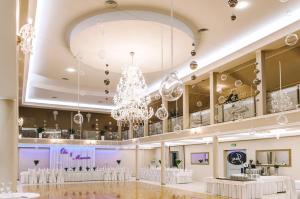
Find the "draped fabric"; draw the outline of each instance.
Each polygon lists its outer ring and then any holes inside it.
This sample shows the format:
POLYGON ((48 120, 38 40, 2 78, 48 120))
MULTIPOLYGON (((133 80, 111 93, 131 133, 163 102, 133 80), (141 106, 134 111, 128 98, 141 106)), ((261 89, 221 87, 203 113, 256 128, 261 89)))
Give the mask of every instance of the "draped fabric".
POLYGON ((78 146, 74 147, 68 146, 54 146, 50 147, 50 168, 53 169, 73 168, 74 167, 79 168, 81 165, 82 169, 87 167, 91 168, 95 166, 95 147, 85 147, 78 146))

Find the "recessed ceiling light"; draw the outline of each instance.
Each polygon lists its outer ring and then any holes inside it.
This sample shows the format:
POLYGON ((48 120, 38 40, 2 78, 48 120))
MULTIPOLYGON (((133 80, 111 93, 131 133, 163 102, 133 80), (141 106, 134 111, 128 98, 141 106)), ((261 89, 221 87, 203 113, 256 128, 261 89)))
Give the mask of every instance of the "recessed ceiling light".
POLYGON ((60 79, 64 80, 70 80, 68 78, 64 77, 60 79))
POLYGON ((241 1, 237 4, 236 9, 237 9, 241 10, 247 8, 249 6, 249 2, 245 1, 241 1))
POLYGON ((68 68, 64 69, 68 72, 72 73, 76 71, 76 69, 70 67, 68 68))
POLYGON ((57 97, 56 96, 52 96, 51 98, 56 99, 57 97))

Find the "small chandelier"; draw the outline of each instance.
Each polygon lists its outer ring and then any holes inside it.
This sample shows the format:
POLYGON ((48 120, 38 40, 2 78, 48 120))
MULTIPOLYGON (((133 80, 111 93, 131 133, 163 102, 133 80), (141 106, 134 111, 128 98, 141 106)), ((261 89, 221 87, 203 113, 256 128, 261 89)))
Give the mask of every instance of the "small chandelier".
POLYGON ((133 64, 133 60, 134 52, 129 53, 132 57, 132 64, 124 67, 120 80, 117 86, 116 94, 113 99, 114 103, 116 107, 111 111, 111 115, 116 121, 123 123, 128 123, 132 124, 136 123, 140 123, 151 118, 154 113, 152 107, 148 108, 149 104, 150 104, 151 100, 150 96, 143 95, 146 93, 147 87, 144 77, 139 67, 133 64))
POLYGON ((35 37, 35 30, 33 25, 31 21, 30 22, 22 26, 20 29, 18 37, 18 41, 17 42, 21 49, 24 54, 32 53, 33 47, 33 41, 35 37))

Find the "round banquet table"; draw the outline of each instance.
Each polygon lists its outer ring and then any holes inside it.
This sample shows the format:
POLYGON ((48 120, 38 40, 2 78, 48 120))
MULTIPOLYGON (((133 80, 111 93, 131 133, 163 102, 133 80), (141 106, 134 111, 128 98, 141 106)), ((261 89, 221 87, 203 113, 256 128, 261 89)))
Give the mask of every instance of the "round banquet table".
POLYGON ((0 194, 0 199, 24 199, 28 198, 32 199, 35 198, 39 198, 40 196, 40 194, 36 193, 30 193, 26 192, 24 193, 4 193, 0 194))

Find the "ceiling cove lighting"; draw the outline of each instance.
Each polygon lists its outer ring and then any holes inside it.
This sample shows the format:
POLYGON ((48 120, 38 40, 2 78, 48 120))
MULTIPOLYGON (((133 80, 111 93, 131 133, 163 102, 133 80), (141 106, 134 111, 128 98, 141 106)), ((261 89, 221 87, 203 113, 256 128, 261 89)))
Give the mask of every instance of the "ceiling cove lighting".
POLYGON ((72 73, 76 72, 76 69, 74 68, 68 67, 70 68, 66 68, 65 71, 72 73))
MULTIPOLYGON (((220 60, 225 58, 242 49, 294 23, 300 20, 300 6, 296 7, 296 5, 290 13, 289 11, 289 15, 282 15, 267 23, 261 24, 261 26, 257 28, 250 32, 246 33, 242 36, 237 38, 226 45, 212 52, 205 56, 199 57, 195 60, 198 64, 198 71, 220 60)), ((46 22, 50 20, 47 13, 51 11, 49 8, 53 2, 51 1, 38 1, 37 4, 36 15, 34 24, 35 24, 36 37, 33 41, 33 45, 37 53, 42 50, 43 44, 42 35, 42 31, 48 23, 46 22)), ((28 77, 26 85, 24 103, 26 104, 32 102, 53 105, 53 102, 48 100, 42 100, 36 99, 31 97, 31 90, 32 84, 31 80, 33 74, 41 65, 35 52, 30 57, 28 73, 28 77)), ((189 66, 191 62, 187 62, 179 69, 177 74, 180 79, 188 77, 192 73, 189 66)), ((148 92, 145 94, 150 94, 158 90, 160 86, 161 81, 160 80, 148 85, 148 92)), ((99 109, 99 106, 92 104, 85 104, 91 108, 99 109)), ((68 102, 60 102, 62 104, 66 104, 71 105, 76 103, 68 102)), ((107 106, 103 105, 105 106, 100 106, 106 109, 114 108, 111 106, 107 106)), ((252 51, 254 47, 248 47, 247 51, 252 51)), ((56 104, 60 103, 58 101, 56 104)))
POLYGON ((249 2, 247 1, 240 1, 236 6, 235 8, 239 10, 242 10, 247 8, 248 6, 249 8, 249 2))

